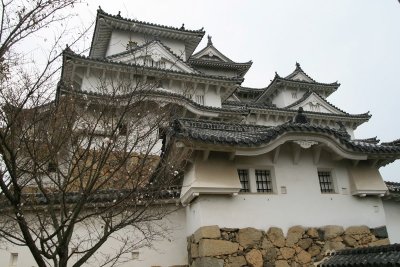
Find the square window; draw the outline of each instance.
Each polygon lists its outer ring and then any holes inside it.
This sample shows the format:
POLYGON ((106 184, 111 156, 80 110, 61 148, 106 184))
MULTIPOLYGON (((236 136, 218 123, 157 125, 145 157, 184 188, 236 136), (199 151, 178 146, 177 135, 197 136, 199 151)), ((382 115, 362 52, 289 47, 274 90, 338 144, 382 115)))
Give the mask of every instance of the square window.
POLYGON ((257 188, 257 192, 266 192, 271 193, 273 192, 272 187, 272 180, 271 175, 269 170, 255 170, 256 182, 257 188))
POLYGON ((238 173, 242 189, 241 188, 240 192, 250 192, 249 181, 249 171, 246 169, 238 169, 238 173))
POLYGON ((329 171, 318 171, 318 175, 319 179, 321 193, 333 193, 335 192, 331 172, 329 171))
POLYGON ((118 131, 119 135, 127 135, 127 125, 122 123, 118 125, 118 131))
POLYGON ((57 172, 57 167, 58 169, 57 163, 53 161, 49 161, 51 162, 48 162, 47 170, 49 173, 53 172, 57 172))

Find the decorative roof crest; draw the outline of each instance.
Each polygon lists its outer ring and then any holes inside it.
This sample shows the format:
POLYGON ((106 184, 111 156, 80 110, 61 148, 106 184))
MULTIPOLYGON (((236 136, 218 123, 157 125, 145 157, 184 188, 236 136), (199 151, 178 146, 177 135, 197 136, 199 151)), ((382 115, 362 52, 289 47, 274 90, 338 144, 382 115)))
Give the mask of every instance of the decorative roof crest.
POLYGON ((212 40, 212 36, 209 35, 207 36, 208 40, 207 46, 209 46, 213 45, 212 40))

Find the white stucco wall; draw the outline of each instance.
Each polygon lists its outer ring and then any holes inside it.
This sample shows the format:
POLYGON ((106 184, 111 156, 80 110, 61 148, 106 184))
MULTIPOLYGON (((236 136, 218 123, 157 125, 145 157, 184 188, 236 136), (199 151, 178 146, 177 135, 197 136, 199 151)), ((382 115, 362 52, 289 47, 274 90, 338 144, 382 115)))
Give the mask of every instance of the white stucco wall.
POLYGON ((386 224, 389 237, 391 243, 400 243, 400 202, 398 201, 388 200, 384 200, 383 203, 386 219, 386 224))
MULTIPOLYGON (((140 248, 134 251, 139 252, 139 258, 136 260, 131 260, 118 266, 121 267, 129 267, 133 266, 138 267, 144 267, 155 266, 166 267, 174 265, 183 265, 187 264, 187 249, 185 219, 185 209, 181 209, 167 217, 161 222, 169 231, 165 240, 153 242, 154 248, 140 248)), ((34 260, 29 251, 26 247, 9 247, 5 248, 1 242, 0 245, 0 267, 9 267, 9 264, 11 253, 18 253, 18 258, 17 265, 11 267, 36 267, 37 265, 34 260)), ((108 240, 99 251, 104 252, 111 251, 118 247, 118 243, 111 239, 108 240)), ((84 265, 86 267, 94 267, 99 266, 99 264, 93 263, 84 265)), ((128 253, 127 257, 132 257, 128 253)))
POLYGON ((276 105, 278 108, 282 108, 287 106, 293 103, 298 100, 303 96, 305 92, 304 90, 300 90, 288 89, 284 88, 286 89, 279 90, 279 91, 275 97, 273 98, 272 103, 276 105), (293 98, 292 93, 296 93, 297 98, 293 98))
MULTIPOLYGON (((142 45, 147 42, 153 40, 152 37, 137 33, 132 33, 125 31, 118 30, 114 30, 111 35, 109 46, 105 55, 108 56, 120 53, 126 51, 126 46, 129 41, 135 41, 138 45, 142 45)), ((185 52, 185 46, 183 42, 178 40, 163 38, 158 38, 161 42, 172 50, 175 54, 183 59, 187 58, 186 57, 185 52)))
MULTIPOLYGON (((270 155, 265 155, 254 157, 237 157, 234 162, 238 168, 248 168, 251 172, 255 169, 266 169, 271 171, 275 188, 275 192, 271 194, 263 193, 240 193, 236 196, 206 195, 201 195, 187 207, 188 235, 203 225, 218 225, 222 227, 254 227, 260 229, 266 229, 272 226, 279 226, 285 231, 293 225, 313 226, 336 225, 348 226, 355 225, 367 225, 372 228, 385 225, 385 216, 381 199, 377 197, 369 197, 361 198, 350 195, 350 184, 346 161, 332 161, 327 153, 323 153, 321 160, 316 166, 313 162, 312 153, 308 150, 303 150, 298 164, 293 163, 293 156, 289 149, 285 148, 281 153, 276 164, 271 163, 270 155), (318 176, 318 170, 331 170, 337 192, 330 194, 321 194, 318 176), (282 193, 282 187, 286 187, 287 194, 282 193)), ((254 188, 255 180, 250 180, 250 186, 254 188)), ((231 179, 239 179, 237 175, 231 179)), ((218 177, 210 177, 210 179, 218 179, 218 177)))

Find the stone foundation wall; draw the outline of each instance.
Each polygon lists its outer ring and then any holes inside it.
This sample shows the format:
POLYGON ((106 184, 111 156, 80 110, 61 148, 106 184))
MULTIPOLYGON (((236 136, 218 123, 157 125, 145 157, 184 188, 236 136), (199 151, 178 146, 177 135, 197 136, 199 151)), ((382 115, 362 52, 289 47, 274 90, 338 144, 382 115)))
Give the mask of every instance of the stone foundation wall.
POLYGON ((314 263, 321 261, 329 251, 351 248, 382 245, 389 244, 387 236, 386 227, 371 229, 366 226, 355 226, 345 229, 340 226, 332 226, 317 228, 308 228, 300 226, 295 226, 290 228, 285 236, 282 230, 276 227, 272 227, 266 231, 250 228, 236 229, 238 228, 220 228, 217 226, 208 226, 199 228, 193 235, 188 238, 188 246, 189 266, 194 267, 240 267, 244 266, 255 267, 263 267, 276 266, 281 267, 314 266, 314 263))

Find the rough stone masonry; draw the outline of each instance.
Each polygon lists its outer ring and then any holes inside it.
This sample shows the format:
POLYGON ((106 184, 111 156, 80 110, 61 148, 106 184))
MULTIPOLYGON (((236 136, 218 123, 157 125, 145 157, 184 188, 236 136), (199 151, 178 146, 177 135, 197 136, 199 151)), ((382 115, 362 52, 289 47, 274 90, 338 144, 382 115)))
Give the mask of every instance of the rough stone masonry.
POLYGON ((240 267, 244 266, 255 267, 297 267, 314 266, 314 263, 319 262, 331 251, 347 248, 352 248, 390 244, 387 236, 386 227, 371 229, 366 226, 353 226, 345 229, 341 226, 330 225, 318 228, 308 228, 300 226, 294 226, 290 228, 285 236, 282 230, 276 227, 272 227, 265 231, 252 228, 220 228, 217 226, 207 226, 199 228, 192 236, 188 237, 188 249, 189 265, 192 267, 240 267))

